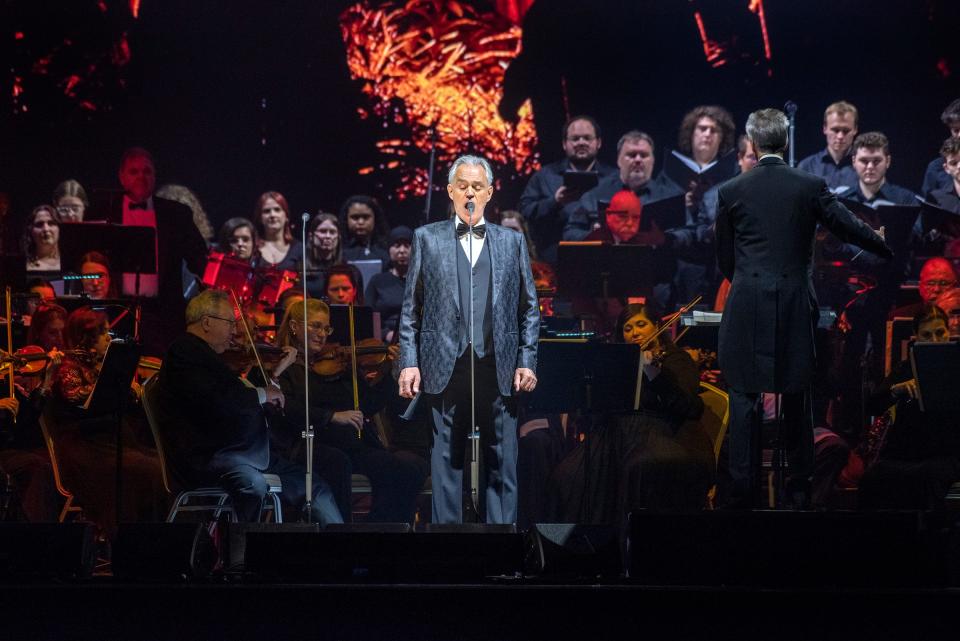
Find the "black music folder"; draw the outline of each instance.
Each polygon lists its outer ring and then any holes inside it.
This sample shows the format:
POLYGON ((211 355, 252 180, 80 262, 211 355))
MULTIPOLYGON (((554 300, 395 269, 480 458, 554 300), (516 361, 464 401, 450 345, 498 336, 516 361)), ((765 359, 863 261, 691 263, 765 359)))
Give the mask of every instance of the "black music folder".
POLYGON ((873 206, 841 198, 840 202, 865 223, 875 230, 879 230, 882 225, 885 229, 885 238, 888 245, 896 256, 901 258, 905 256, 911 237, 912 229, 920 212, 920 205, 897 205, 877 202, 873 206))
POLYGON ((913 375, 917 382, 920 411, 955 414, 960 411, 960 394, 957 394, 957 382, 960 378, 960 343, 951 342, 943 343, 915 342, 911 349, 910 358, 913 375))
POLYGON ((941 235, 953 237, 960 237, 960 212, 948 210, 934 203, 924 200, 918 196, 917 199, 920 205, 920 214, 923 234, 926 235, 934 231, 941 235))
POLYGON ((686 192, 693 183, 700 194, 713 186, 732 178, 737 174, 736 150, 734 149, 716 159, 713 163, 702 170, 694 160, 674 150, 666 154, 663 172, 686 192))
POLYGON ((563 175, 563 184, 566 188, 580 193, 584 193, 598 186, 599 182, 599 174, 595 171, 580 171, 566 170, 563 175))
POLYGON ((686 226, 686 217, 685 194, 673 196, 643 204, 642 209, 640 231, 652 231, 652 223, 656 222, 657 227, 662 231, 686 226))

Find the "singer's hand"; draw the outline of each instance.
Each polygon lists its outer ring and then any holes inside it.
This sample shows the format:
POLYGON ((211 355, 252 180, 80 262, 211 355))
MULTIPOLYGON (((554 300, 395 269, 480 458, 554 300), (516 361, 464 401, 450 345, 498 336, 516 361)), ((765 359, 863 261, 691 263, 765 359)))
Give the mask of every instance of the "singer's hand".
POLYGON ((532 370, 528 368, 518 368, 515 370, 514 383, 514 390, 517 391, 530 392, 534 390, 537 383, 537 378, 532 370))
POLYGON ((404 398, 412 399, 420 390, 420 386, 421 378, 419 368, 415 367, 409 367, 401 370, 398 382, 400 395, 404 398))

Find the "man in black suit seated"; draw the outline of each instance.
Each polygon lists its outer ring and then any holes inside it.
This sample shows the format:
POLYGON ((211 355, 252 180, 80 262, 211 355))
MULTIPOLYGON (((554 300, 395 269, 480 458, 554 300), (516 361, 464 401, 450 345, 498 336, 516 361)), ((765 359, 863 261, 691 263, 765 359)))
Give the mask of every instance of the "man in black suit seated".
POLYGON ((602 144, 600 126, 591 116, 581 115, 570 118, 565 124, 563 132, 563 150, 566 158, 544 166, 530 178, 519 202, 519 209, 529 224, 539 256, 550 264, 556 261, 557 245, 566 221, 565 208, 579 199, 584 194, 563 184, 565 171, 597 172, 599 181, 616 174, 616 169, 598 161, 597 156, 602 144))
POLYGON ((745 507, 759 502, 759 459, 757 407, 762 392, 782 392, 782 407, 789 472, 787 491, 800 506, 808 502, 813 463, 813 431, 810 394, 815 362, 814 336, 819 310, 812 282, 811 265, 816 229, 821 224, 846 242, 854 242, 888 259, 893 255, 880 236, 853 215, 830 192, 824 180, 788 166, 782 158, 787 148, 788 118, 775 108, 751 113, 745 128, 761 159, 754 169, 719 186, 716 233, 719 268, 732 283, 719 332, 719 360, 728 384, 730 399, 730 467, 734 504, 745 507))
POLYGON ((185 261, 188 269, 195 274, 202 274, 205 267, 207 250, 206 243, 194 223, 191 209, 179 203, 155 196, 155 167, 152 155, 145 149, 135 147, 126 150, 122 156, 118 176, 124 191, 123 197, 109 214, 109 222, 126 225, 148 226, 156 229, 156 249, 157 253, 156 274, 140 274, 138 288, 135 274, 125 273, 122 280, 122 293, 128 296, 141 295, 141 334, 144 354, 159 356, 182 330, 180 324, 186 305, 183 294, 182 267, 185 261))
MULTIPOLYGON (((219 356, 232 344, 237 322, 228 295, 221 290, 207 290, 191 300, 186 309, 187 332, 172 343, 165 356, 160 370, 158 411, 166 442, 168 460, 178 481, 188 486, 220 486, 229 493, 239 521, 255 521, 268 489, 264 473, 278 474, 282 483, 282 500, 297 508, 305 498, 305 471, 303 466, 283 459, 271 453, 264 405, 283 406, 284 396, 275 385, 258 388, 241 379, 219 356)), ((329 486, 315 474, 313 485, 312 519, 322 524, 344 522, 329 486)))

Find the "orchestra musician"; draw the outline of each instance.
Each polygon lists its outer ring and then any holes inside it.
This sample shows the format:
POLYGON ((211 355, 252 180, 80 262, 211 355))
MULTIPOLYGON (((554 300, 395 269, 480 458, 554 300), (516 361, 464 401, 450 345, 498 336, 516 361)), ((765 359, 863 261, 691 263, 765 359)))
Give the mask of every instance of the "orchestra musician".
MULTIPOLYGON (((57 374, 50 400, 44 413, 50 420, 48 427, 54 431, 61 472, 65 484, 75 496, 87 515, 111 537, 115 530, 116 420, 113 415, 90 415, 83 407, 96 384, 104 355, 110 342, 106 316, 87 307, 81 307, 70 314, 66 323, 66 354, 57 374)), ((155 450, 137 442, 128 424, 124 422, 122 515, 133 520, 161 520, 165 515, 166 492, 163 486, 159 461, 155 450)))
MULTIPOLYGON (((399 352, 399 347, 392 345, 373 355, 371 368, 357 373, 359 409, 353 403, 352 366, 344 348, 326 344, 332 330, 328 305, 317 299, 307 299, 307 322, 302 302, 288 307, 278 333, 278 344, 296 348, 298 361, 279 375, 278 382, 286 400, 284 416, 274 421, 275 433, 288 443, 296 444, 304 427, 305 393, 309 389, 310 419, 316 431, 315 464, 322 474, 329 454, 325 449, 334 449, 349 456, 345 476, 348 486, 351 472, 362 474, 370 480, 373 500, 367 520, 371 522, 413 522, 416 496, 422 488, 427 472, 425 461, 408 452, 390 452, 379 438, 377 428, 371 419, 396 393, 396 384, 389 371, 399 352), (304 332, 307 338, 309 374, 304 371, 304 332)), ((299 457, 303 448, 294 448, 299 457)), ((285 455, 293 457, 292 451, 284 451, 285 455)))
POLYGON ((550 480, 549 493, 551 519, 560 522, 623 523, 627 513, 635 508, 700 509, 705 506, 715 469, 713 445, 698 421, 704 410, 699 394, 699 373, 697 365, 686 351, 675 345, 664 332, 655 337, 659 315, 650 304, 631 303, 624 307, 617 321, 616 341, 641 345, 643 374, 640 410, 606 415, 600 429, 590 434, 556 467, 550 480))
MULTIPOLYGON (((165 356, 159 373, 158 420, 169 450, 166 454, 177 481, 188 486, 218 486, 229 492, 238 520, 255 521, 268 488, 263 473, 280 475, 283 486, 281 498, 287 505, 299 508, 305 497, 305 471, 303 466, 288 460, 271 450, 264 406, 283 406, 283 392, 271 383, 258 388, 241 379, 220 357, 232 344, 238 320, 227 293, 219 290, 206 290, 189 302, 186 314, 186 333, 172 343, 165 356)), ((315 476, 313 490, 312 519, 322 524, 343 522, 329 485, 319 476, 315 476)))

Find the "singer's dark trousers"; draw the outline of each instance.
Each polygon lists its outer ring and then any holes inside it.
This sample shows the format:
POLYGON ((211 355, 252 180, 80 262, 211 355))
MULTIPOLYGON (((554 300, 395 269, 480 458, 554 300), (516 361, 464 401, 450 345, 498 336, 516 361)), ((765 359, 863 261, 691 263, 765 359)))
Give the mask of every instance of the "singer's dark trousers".
MULTIPOLYGON (((515 398, 501 396, 498 388, 494 357, 475 358, 476 419, 480 432, 480 463, 478 495, 481 515, 487 523, 503 524, 516 522, 518 499, 517 466, 517 412, 515 398)), ((470 451, 469 439, 471 418, 470 395, 470 349, 457 359, 450 382, 443 393, 432 397, 431 411, 434 428, 434 440, 431 458, 433 523, 461 523, 463 518, 463 477, 465 457, 470 451)))
MULTIPOLYGON (((761 508, 761 421, 760 394, 729 389, 730 413, 729 426, 730 432, 729 465, 733 484, 732 491, 734 502, 761 508)), ((788 465, 787 492, 809 492, 813 470, 814 455, 812 410, 809 391, 781 395, 781 410, 784 445, 788 465)))

